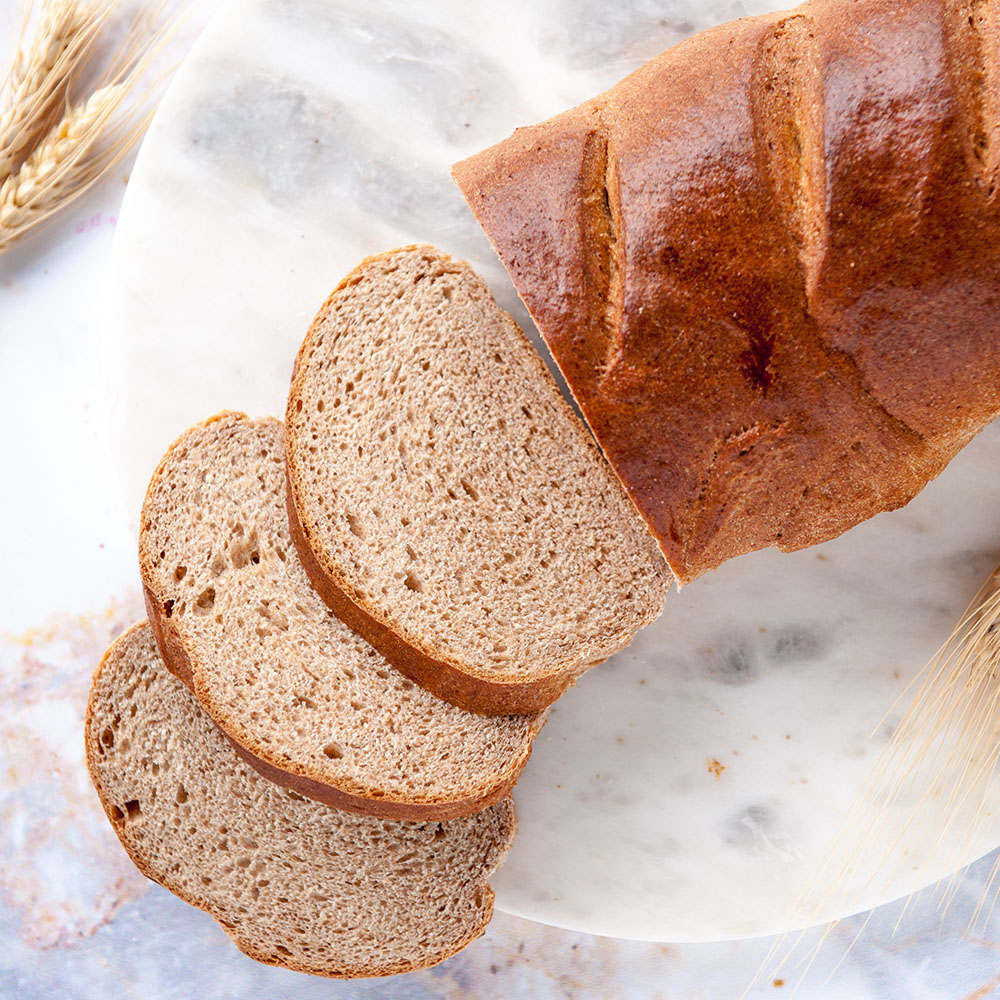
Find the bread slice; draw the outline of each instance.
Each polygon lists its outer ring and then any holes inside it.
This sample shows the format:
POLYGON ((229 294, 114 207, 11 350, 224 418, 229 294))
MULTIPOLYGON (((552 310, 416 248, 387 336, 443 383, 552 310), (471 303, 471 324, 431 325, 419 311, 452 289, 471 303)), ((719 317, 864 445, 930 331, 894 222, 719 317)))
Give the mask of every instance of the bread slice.
POLYGON ((336 807, 397 819, 439 819, 468 814, 506 796, 529 756, 533 739, 543 721, 540 716, 483 717, 460 709, 414 685, 331 613, 310 586, 290 538, 286 514, 283 433, 281 422, 227 413, 189 430, 171 447, 152 478, 143 509, 139 538, 140 563, 149 614, 168 667, 189 684, 208 713, 263 775, 336 807))
POLYGON ((145 875, 214 917, 244 953, 259 961, 309 973, 340 977, 389 975, 430 966, 450 956, 482 933, 492 914, 493 894, 486 882, 508 851, 517 825, 510 798, 468 817, 444 822, 411 823, 353 815, 304 798, 267 781, 241 762, 191 694, 161 663, 150 627, 144 623, 129 630, 110 647, 93 679, 86 721, 86 754, 91 777, 112 826, 132 860, 145 875))
POLYGON ((536 711, 553 701, 578 674, 624 647, 661 610, 670 577, 658 547, 615 476, 518 325, 496 305, 485 283, 466 265, 429 246, 410 246, 368 259, 343 280, 320 310, 298 355, 286 413, 290 516, 294 540, 314 585, 334 611, 404 673, 438 695, 473 711, 491 713, 536 711))

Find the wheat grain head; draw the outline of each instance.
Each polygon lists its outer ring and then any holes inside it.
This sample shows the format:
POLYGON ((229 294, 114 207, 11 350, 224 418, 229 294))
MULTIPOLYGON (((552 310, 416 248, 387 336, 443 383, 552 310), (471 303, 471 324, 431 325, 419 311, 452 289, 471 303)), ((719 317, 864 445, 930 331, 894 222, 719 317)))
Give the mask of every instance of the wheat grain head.
POLYGON ((76 0, 45 0, 34 32, 29 43, 19 47, 8 77, 4 103, 0 109, 0 180, 6 179, 30 153, 58 117, 70 82, 87 59, 91 47, 107 14, 107 6, 98 7, 81 4, 76 0))
MULTIPOLYGON (((156 77, 152 69, 185 15, 187 4, 183 4, 175 18, 157 27, 163 4, 158 2, 144 5, 132 19, 89 98, 77 100, 58 109, 62 117, 52 124, 16 172, 0 179, 0 254, 33 228, 89 189, 102 175, 124 157, 144 133, 169 70, 156 77)), ((88 48, 105 22, 113 3, 105 3, 82 30, 88 37, 88 48)))

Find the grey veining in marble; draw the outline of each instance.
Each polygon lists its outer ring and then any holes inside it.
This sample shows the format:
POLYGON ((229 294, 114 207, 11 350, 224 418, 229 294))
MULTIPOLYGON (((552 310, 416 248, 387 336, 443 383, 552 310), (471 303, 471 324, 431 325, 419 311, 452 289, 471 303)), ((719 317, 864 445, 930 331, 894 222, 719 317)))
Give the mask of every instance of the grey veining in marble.
MULTIPOLYGON (((892 859, 869 884, 867 872, 843 882, 821 907, 797 904, 892 729, 887 711, 954 624, 968 599, 1000 558, 1000 426, 983 433, 909 508, 878 517, 830 544, 797 554, 757 553, 734 561, 670 597, 663 617, 627 650, 583 679, 555 708, 516 794, 522 833, 495 883, 500 909, 547 923, 621 937, 692 941, 774 932, 858 910, 910 892, 1000 843, 996 788, 972 840, 952 835, 929 854, 941 817, 928 806, 892 859)), ((449 163, 488 142, 590 95, 659 49, 701 26, 778 4, 668 2, 611 4, 529 0, 500 5, 289 0, 232 0, 217 18, 173 85, 135 168, 115 246, 114 321, 106 345, 125 498, 133 513, 158 455, 185 426, 221 408, 281 414, 295 349, 316 309, 339 278, 365 254, 419 239, 468 258, 488 277, 499 299, 530 329, 523 309, 448 174, 449 163)), ((901 802, 894 818, 903 823, 913 803, 901 802)))

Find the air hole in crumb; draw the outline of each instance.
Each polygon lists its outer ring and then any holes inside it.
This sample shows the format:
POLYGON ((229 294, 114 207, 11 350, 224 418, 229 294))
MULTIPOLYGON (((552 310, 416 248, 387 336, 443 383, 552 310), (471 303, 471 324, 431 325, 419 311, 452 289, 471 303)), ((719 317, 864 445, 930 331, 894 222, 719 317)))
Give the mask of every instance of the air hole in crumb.
POLYGON ((301 412, 303 408, 303 403, 301 399, 296 400, 296 412, 301 412))
POLYGON ((174 603, 175 603, 173 599, 169 599, 163 603, 163 609, 165 617, 169 619, 172 614, 174 603))
POLYGON ((287 948, 280 944, 276 946, 276 951, 285 956, 291 956, 291 951, 287 948))
POLYGON ((404 579, 404 586, 410 590, 418 593, 422 593, 424 589, 423 584, 419 577, 415 573, 409 572, 404 579))
POLYGON ((353 534, 360 539, 364 538, 363 530, 360 522, 356 515, 349 513, 346 516, 349 528, 352 534, 353 534))
POLYGON ((177 804, 185 804, 188 800, 188 794, 184 786, 182 784, 178 786, 175 799, 177 804))
POLYGON ((460 482, 464 490, 473 501, 479 501, 479 493, 469 482, 466 478, 462 478, 460 482))
POLYGON ((140 804, 138 800, 129 800, 125 805, 125 822, 126 826, 132 826, 142 822, 142 814, 140 804))
POLYGON ((124 814, 121 809, 114 805, 111 807, 112 817, 115 822, 120 822, 124 819, 124 814))
POLYGON ((245 567, 248 563, 259 564, 260 560, 260 554, 257 535, 256 531, 251 531, 250 536, 244 539, 242 531, 231 542, 229 546, 229 554, 234 568, 239 569, 245 567))
POLYGON ((323 412, 325 408, 325 403, 323 399, 320 399, 317 403, 317 412, 323 412))
POLYGON ((175 581, 179 582, 183 579, 186 574, 186 566, 180 565, 175 568, 174 577, 175 581))
POLYGON ((209 613, 214 605, 216 595, 214 588, 210 586, 203 591, 197 598, 195 609, 195 614, 204 615, 209 613))
POLYGON ((323 752, 326 757, 330 759, 338 760, 344 758, 344 751, 342 746, 336 742, 330 742, 323 747, 323 752))
POLYGON ((100 738, 100 742, 107 748, 113 747, 114 743, 114 733, 110 727, 106 727, 102 732, 100 738))

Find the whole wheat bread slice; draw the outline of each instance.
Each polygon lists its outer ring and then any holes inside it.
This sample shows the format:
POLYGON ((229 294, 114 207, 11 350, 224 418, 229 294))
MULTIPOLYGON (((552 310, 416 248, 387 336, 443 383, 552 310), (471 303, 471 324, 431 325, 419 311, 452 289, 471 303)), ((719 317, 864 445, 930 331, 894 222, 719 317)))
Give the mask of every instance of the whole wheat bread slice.
POLYGON ((495 303, 486 284, 466 265, 429 246, 414 246, 369 258, 341 282, 317 315, 298 356, 286 414, 290 521, 301 559, 330 607, 407 675, 444 698, 478 712, 536 711, 554 700, 574 677, 622 648, 660 612, 670 580, 664 558, 636 510, 523 332, 495 303))
POLYGON ((150 619, 168 667, 188 683, 208 713, 254 766, 269 778, 326 803, 359 812, 400 819, 439 819, 468 814, 507 795, 530 754, 532 741, 542 722, 541 716, 484 717, 463 710, 414 685, 331 613, 311 587, 291 541, 285 507, 283 428, 274 418, 255 421, 229 412, 190 429, 169 450, 151 479, 140 525, 140 564, 150 619))
POLYGON ((92 779, 115 833, 140 871, 181 898, 213 915, 242 951, 258 961, 311 973, 339 977, 389 975, 434 965, 481 935, 492 914, 493 894, 486 881, 505 856, 517 827, 510 798, 469 817, 442 822, 412 823, 354 815, 309 800, 269 782, 242 762, 184 685, 164 668, 148 624, 132 628, 112 645, 94 676, 86 718, 86 755, 92 779))

